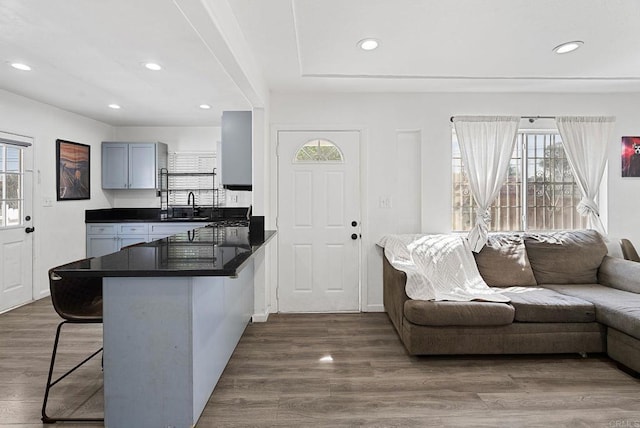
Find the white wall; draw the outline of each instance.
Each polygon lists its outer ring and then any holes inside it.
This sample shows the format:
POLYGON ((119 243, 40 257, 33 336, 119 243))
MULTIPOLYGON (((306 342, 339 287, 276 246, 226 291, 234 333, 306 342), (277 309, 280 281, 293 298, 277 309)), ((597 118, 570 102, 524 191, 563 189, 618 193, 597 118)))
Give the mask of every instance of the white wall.
POLYGON ((85 257, 85 232, 84 213, 86 209, 107 208, 111 206, 111 202, 101 189, 101 151, 100 146, 102 141, 113 138, 113 131, 111 126, 44 104, 0 90, 0 130, 32 137, 34 141, 33 153, 34 157, 34 204, 32 216, 35 229, 34 238, 34 271, 35 299, 42 297, 49 293, 47 270, 52 267, 85 257), (91 200, 56 202, 56 181, 55 170, 56 138, 91 145, 91 200), (42 198, 53 199, 53 207, 42 207, 42 198))
MULTIPOLYGON (((608 206, 604 207, 608 220, 608 229, 611 236, 628 237, 640 248, 640 229, 634 219, 640 210, 640 179, 622 179, 620 172, 620 137, 624 135, 640 135, 639 106, 640 94, 405 94, 288 94, 272 93, 270 108, 271 135, 273 140, 278 127, 309 129, 349 129, 358 128, 363 130, 363 239, 364 287, 363 310, 380 310, 382 306, 382 275, 381 250, 374 245, 383 235, 399 231, 396 220, 401 215, 396 207, 407 206, 406 200, 418 197, 422 204, 421 216, 422 232, 449 232, 451 211, 451 131, 450 116, 467 114, 544 115, 612 115, 617 117, 616 131, 610 144, 608 178, 608 206), (407 131, 421 135, 422 189, 396 187, 396 171, 405 166, 398 164, 398 139, 407 131), (389 197, 395 202, 392 208, 379 208, 380 197, 389 197)), ((276 169, 275 142, 271 141, 270 165, 272 170, 276 169)), ((274 193, 271 197, 272 216, 277 209, 277 197, 274 193)), ((275 174, 271 173, 272 187, 276 185, 275 174)))

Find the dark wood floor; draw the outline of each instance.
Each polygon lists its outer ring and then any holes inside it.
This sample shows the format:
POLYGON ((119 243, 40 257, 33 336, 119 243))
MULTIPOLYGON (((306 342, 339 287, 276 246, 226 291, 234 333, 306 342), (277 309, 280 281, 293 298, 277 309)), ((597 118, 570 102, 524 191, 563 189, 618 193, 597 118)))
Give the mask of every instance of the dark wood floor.
MULTIPOLYGON (((585 359, 575 356, 463 357, 408 357, 385 313, 333 315, 272 315, 267 323, 257 323, 248 327, 208 404, 197 427, 456 427, 640 427, 640 381, 619 370, 603 355, 585 359)), ((59 320, 47 298, 0 316, 0 427, 41 427, 40 410, 55 328, 59 320)), ((53 389, 49 413, 99 416, 102 411, 102 380, 99 358, 53 389)), ((100 347, 101 326, 69 326, 75 330, 61 345, 60 365, 68 367, 88 350, 100 347)), ((101 425, 75 424, 70 426, 92 427, 101 425)))

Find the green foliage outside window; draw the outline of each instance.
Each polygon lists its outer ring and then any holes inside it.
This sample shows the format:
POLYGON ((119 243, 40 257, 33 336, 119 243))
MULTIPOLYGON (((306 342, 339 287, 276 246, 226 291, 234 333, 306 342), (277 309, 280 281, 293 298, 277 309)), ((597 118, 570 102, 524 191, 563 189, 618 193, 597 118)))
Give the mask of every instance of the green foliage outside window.
POLYGON ((328 140, 314 140, 306 143, 298 150, 295 156, 294 162, 343 162, 343 157, 341 152, 338 147, 328 140))

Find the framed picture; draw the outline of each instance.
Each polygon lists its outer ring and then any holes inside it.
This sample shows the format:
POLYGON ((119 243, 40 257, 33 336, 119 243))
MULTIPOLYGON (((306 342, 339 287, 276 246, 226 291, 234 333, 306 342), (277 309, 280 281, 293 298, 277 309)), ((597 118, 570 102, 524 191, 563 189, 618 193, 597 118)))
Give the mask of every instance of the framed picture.
POLYGON ((90 147, 91 146, 58 139, 56 142, 56 162, 57 166, 56 173, 57 201, 90 199, 90 147))
POLYGON ((621 158, 622 162, 622 177, 640 177, 640 137, 623 136, 622 139, 622 154, 621 158))

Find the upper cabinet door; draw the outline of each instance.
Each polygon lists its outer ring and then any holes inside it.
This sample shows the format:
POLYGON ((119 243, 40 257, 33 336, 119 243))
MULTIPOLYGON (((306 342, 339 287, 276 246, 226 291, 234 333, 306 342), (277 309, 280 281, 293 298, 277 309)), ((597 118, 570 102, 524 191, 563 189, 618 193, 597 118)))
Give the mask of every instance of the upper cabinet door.
POLYGON ((107 189, 128 189, 128 171, 129 167, 128 158, 128 144, 114 143, 103 143, 102 148, 102 188, 107 189))
POLYGON ((160 168, 167 168, 168 149, 165 143, 136 143, 102 142, 102 189, 158 189, 159 179, 160 168))
POLYGON ((225 111, 222 116, 221 139, 221 184, 232 190, 251 190, 252 180, 252 111, 225 111))
POLYGON ((158 172, 156 162, 156 144, 150 143, 143 143, 139 144, 129 144, 129 189, 156 189, 156 180, 158 172))

